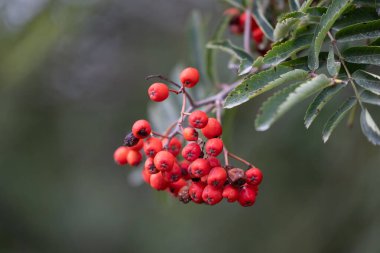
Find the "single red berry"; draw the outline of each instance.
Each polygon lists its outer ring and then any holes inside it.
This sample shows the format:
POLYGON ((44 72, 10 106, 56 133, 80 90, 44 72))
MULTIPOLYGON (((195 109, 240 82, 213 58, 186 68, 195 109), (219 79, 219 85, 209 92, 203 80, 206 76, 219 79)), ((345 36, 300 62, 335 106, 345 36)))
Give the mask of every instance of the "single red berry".
POLYGON ((208 117, 206 113, 202 111, 198 110, 191 113, 188 119, 189 123, 192 127, 200 129, 205 127, 207 125, 208 121, 208 117))
POLYGON ((145 162, 144 165, 144 169, 146 169, 147 170, 149 174, 155 174, 159 172, 159 170, 155 167, 153 158, 149 157, 148 157, 145 162))
POLYGON ((261 171, 257 168, 250 168, 245 172, 248 184, 256 186, 260 184, 263 178, 263 175, 261 171))
POLYGON ((150 178, 151 174, 149 174, 149 172, 144 168, 142 171, 142 179, 148 184, 150 184, 150 178))
POLYGON ((139 165, 142 159, 142 156, 140 152, 135 150, 130 150, 127 155, 127 160, 129 165, 134 166, 135 166, 139 165))
POLYGON ((252 35, 251 35, 253 40, 258 44, 262 43, 263 39, 264 39, 264 35, 263 31, 259 28, 257 28, 252 31, 252 35))
POLYGON ((191 162, 197 159, 198 159, 202 152, 200 147, 197 143, 193 142, 189 143, 182 149, 182 155, 186 160, 191 162))
POLYGON ((209 174, 210 170, 210 166, 207 160, 207 159, 202 158, 198 158, 190 164, 189 169, 189 171, 192 177, 199 178, 209 174))
POLYGON ((182 144, 180 140, 179 140, 175 137, 173 137, 170 141, 168 145, 167 144, 168 141, 169 140, 165 139, 163 141, 163 146, 167 146, 167 150, 175 156, 176 156, 181 152, 182 144))
POLYGON ((191 127, 188 127, 184 129, 182 134, 183 134, 184 139, 188 141, 197 141, 198 139, 198 133, 195 129, 191 127))
POLYGON ((167 171, 163 171, 161 172, 163 177, 167 182, 172 183, 178 181, 182 176, 182 172, 180 166, 176 163, 174 163, 173 168, 171 170, 167 171))
POLYGON ((165 190, 167 188, 168 184, 169 183, 165 181, 161 173, 156 173, 158 174, 152 174, 150 177, 150 183, 151 187, 157 190, 165 190))
POLYGON ((145 154, 149 157, 154 157, 158 152, 162 150, 163 146, 162 147, 162 143, 160 139, 153 137, 149 137, 144 143, 144 150, 145 154))
POLYGON ((127 158, 127 156, 130 150, 128 147, 122 146, 115 150, 114 155, 113 153, 114 161, 119 165, 124 165, 128 163, 127 158))
MULTIPOLYGON (((243 31, 244 31, 246 19, 247 17, 245 12, 241 14, 239 18, 239 24, 241 28, 242 26, 243 31)), ((251 27, 252 31, 253 29, 258 27, 257 23, 256 22, 251 15, 251 27)))
POLYGON ((194 203, 201 203, 203 202, 202 198, 202 194, 204 189, 206 185, 204 183, 198 182, 192 182, 190 185, 189 190, 189 194, 191 198, 194 203))
POLYGON ((184 87, 188 88, 192 88, 193 87, 198 83, 199 79, 199 73, 197 69, 192 67, 189 67, 185 69, 180 73, 180 80, 184 87))
POLYGON ((180 169, 181 167, 182 178, 186 179, 184 180, 189 180, 191 178, 188 172, 188 168, 190 164, 190 162, 186 160, 179 162, 180 169))
POLYGON ((223 150, 223 142, 221 139, 217 138, 213 138, 208 140, 205 145, 205 149, 206 153, 210 156, 218 156, 223 150))
POLYGON ((229 184, 225 186, 222 193, 223 198, 226 198, 228 202, 235 202, 239 197, 239 189, 229 184))
POLYGON ((213 185, 207 185, 204 189, 202 195, 202 197, 203 201, 210 205, 214 205, 218 203, 222 200, 222 190, 212 186, 213 185))
POLYGON ((214 118, 209 118, 208 121, 207 125, 203 128, 201 130, 204 136, 209 139, 216 138, 222 135, 222 127, 220 123, 214 118))
POLYGON ((221 164, 218 158, 211 156, 210 156, 206 159, 209 161, 210 167, 210 168, 219 167, 221 166, 221 164))
POLYGON ((135 150, 137 151, 141 150, 144 144, 144 143, 143 139, 139 139, 138 143, 135 145, 129 148, 133 149, 131 150, 135 150))
POLYGON ((154 83, 148 88, 148 92, 149 98, 153 101, 157 102, 161 102, 168 98, 169 94, 169 89, 166 84, 160 83, 154 83))
POLYGON ((135 122, 132 127, 132 131, 133 135, 140 139, 143 139, 149 136, 151 132, 151 127, 149 122, 145 120, 139 120, 135 122))
POLYGON ((169 184, 168 188, 169 192, 170 192, 175 196, 177 196, 179 192, 182 188, 182 187, 187 186, 187 182, 183 179, 181 179, 177 181, 169 184))
POLYGON ((251 188, 246 186, 244 186, 240 189, 239 194, 238 200, 240 204, 241 205, 245 207, 250 206, 251 206, 255 203, 256 195, 255 191, 251 188))
POLYGON ((168 171, 172 169, 175 161, 175 158, 170 152, 163 150, 159 152, 158 152, 154 158, 154 164, 158 170, 163 171, 168 171))
POLYGON ((207 183, 217 188, 222 188, 227 180, 227 173, 225 169, 221 167, 216 167, 211 169, 209 174, 208 177, 207 183))

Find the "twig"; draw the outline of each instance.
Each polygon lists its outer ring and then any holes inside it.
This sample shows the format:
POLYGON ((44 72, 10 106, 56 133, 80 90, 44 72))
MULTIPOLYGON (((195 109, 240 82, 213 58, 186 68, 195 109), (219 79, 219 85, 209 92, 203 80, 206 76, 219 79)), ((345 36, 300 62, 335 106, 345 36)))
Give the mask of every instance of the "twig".
POLYGON ((238 156, 230 152, 228 152, 228 156, 230 156, 230 157, 235 159, 236 160, 237 160, 250 167, 256 167, 253 164, 238 156))

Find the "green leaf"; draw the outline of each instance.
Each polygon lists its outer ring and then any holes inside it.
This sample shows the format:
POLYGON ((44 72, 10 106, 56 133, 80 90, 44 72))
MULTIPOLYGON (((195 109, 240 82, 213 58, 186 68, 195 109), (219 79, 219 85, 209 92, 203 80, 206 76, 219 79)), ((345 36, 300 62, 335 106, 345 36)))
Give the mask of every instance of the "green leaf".
POLYGON ((260 110, 261 112, 257 117, 255 123, 256 129, 259 131, 265 131, 278 119, 292 107, 303 100, 317 92, 326 87, 332 83, 328 77, 322 74, 300 84, 297 83, 286 88, 276 93, 272 96, 265 102, 263 104, 260 110))
POLYGON ((233 56, 239 59, 241 63, 239 71, 239 74, 245 74, 250 71, 252 67, 253 61, 252 57, 241 48, 234 45, 229 41, 227 40, 225 41, 212 41, 208 43, 206 47, 212 49, 218 49, 228 53, 233 56))
POLYGON ((361 101, 364 103, 380 106, 380 95, 378 95, 370 91, 366 90, 364 90, 360 95, 361 101))
POLYGON ((190 18, 188 34, 188 39, 190 48, 191 56, 193 60, 195 66, 200 72, 201 80, 205 80, 210 81, 207 79, 206 68, 205 56, 204 43, 205 45, 204 31, 202 23, 202 19, 200 13, 197 11, 192 11, 190 18))
POLYGON ((300 18, 287 18, 282 21, 278 22, 275 28, 273 34, 275 42, 281 39, 284 38, 289 35, 290 31, 300 22, 300 18))
POLYGON ((330 137, 332 133, 337 126, 349 111, 357 102, 357 101, 355 97, 351 97, 345 101, 338 109, 328 120, 323 129, 322 134, 323 141, 326 143, 330 137))
POLYGON ((224 108, 232 108, 250 100, 250 99, 259 95, 280 85, 287 84, 291 84, 302 81, 307 79, 308 73, 303 70, 293 70, 287 67, 279 67, 263 71, 259 73, 251 75, 245 78, 240 85, 237 86, 227 97, 224 104, 224 108))
POLYGON ((266 64, 276 65, 290 57, 291 55, 300 51, 308 47, 309 47, 312 36, 310 35, 307 35, 291 40, 285 42, 277 45, 273 47, 270 51, 268 51, 264 57, 263 62, 266 64))
POLYGON ((305 116, 304 121, 306 128, 309 128, 312 123, 317 116, 318 116, 320 112, 327 103, 340 91, 347 85, 345 84, 340 84, 336 85, 327 87, 320 92, 314 99, 312 103, 309 106, 306 112, 305 116))
POLYGON ((379 38, 375 40, 369 45, 374 46, 380 46, 380 38, 379 38))
POLYGON ((331 4, 328 8, 326 13, 322 17, 320 23, 315 31, 313 40, 311 43, 309 54, 309 67, 312 71, 318 69, 319 65, 319 54, 321 50, 324 40, 329 30, 330 30, 334 23, 350 4, 353 0, 332 0, 331 4))
POLYGON ((353 78, 358 85, 367 90, 369 90, 376 94, 380 95, 380 76, 374 74, 363 70, 356 70, 352 75, 353 78))
POLYGON ((375 20, 377 21, 372 21, 364 23, 357 24, 346 27, 337 32, 335 36, 335 39, 340 42, 354 41, 356 40, 369 39, 376 38, 380 37, 380 20, 375 20))
POLYGON ((371 7, 362 7, 360 8, 355 8, 345 13, 336 21, 334 25, 334 29, 341 29, 348 26, 356 24, 375 20, 379 19, 379 15, 377 13, 376 9, 371 7))
POLYGON ((354 0, 355 5, 356 4, 359 4, 365 6, 367 6, 380 7, 380 1, 376 0, 354 0))
POLYGON ((299 4, 298 0, 289 0, 289 5, 291 10, 294 11, 298 10, 300 8, 300 4, 299 4))
POLYGON ((380 145, 380 131, 378 127, 371 116, 366 108, 363 108, 361 114, 360 118, 361 128, 363 133, 372 144, 376 145, 380 145))
POLYGON ((269 40, 274 41, 273 31, 273 27, 272 26, 268 21, 263 14, 262 5, 261 3, 260 5, 260 0, 257 0, 253 1, 253 8, 252 15, 253 15, 255 20, 265 35, 269 40))
POLYGON ((352 47, 344 51, 343 54, 345 61, 352 63, 367 64, 371 64, 380 66, 380 46, 364 46, 360 47, 352 47))
POLYGON ((327 69, 330 75, 333 77, 337 76, 339 72, 341 65, 341 63, 336 61, 335 60, 334 49, 332 45, 331 44, 329 51, 327 62, 327 69))
POLYGON ((306 13, 298 11, 295 11, 291 12, 285 13, 279 16, 278 21, 279 22, 281 22, 287 19, 292 18, 301 18, 307 15, 306 14, 306 13))
MULTIPOLYGON (((210 48, 206 48, 206 72, 212 83, 217 83, 217 71, 215 62, 216 52, 210 48)), ((211 39, 211 41, 217 41, 221 40, 225 31, 226 30, 231 19, 231 16, 225 16, 220 22, 217 27, 215 32, 211 39)))
POLYGON ((309 8, 312 3, 314 0, 306 0, 302 5, 300 10, 303 11, 304 11, 308 8, 309 8))

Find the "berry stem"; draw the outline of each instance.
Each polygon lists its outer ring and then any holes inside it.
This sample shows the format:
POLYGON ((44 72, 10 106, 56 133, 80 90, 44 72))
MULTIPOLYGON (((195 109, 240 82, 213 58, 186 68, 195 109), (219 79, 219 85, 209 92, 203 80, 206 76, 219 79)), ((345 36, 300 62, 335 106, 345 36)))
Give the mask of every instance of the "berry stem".
POLYGON ((249 54, 251 53, 250 43, 251 33, 251 12, 250 8, 248 8, 245 10, 246 18, 244 26, 244 47, 245 51, 249 54))
POLYGON ((167 138, 167 135, 158 133, 159 132, 152 131, 151 134, 162 138, 167 138))
POLYGON ((241 162, 246 165, 250 167, 255 167, 255 166, 244 159, 230 152, 228 152, 228 156, 229 156, 234 159, 241 162))

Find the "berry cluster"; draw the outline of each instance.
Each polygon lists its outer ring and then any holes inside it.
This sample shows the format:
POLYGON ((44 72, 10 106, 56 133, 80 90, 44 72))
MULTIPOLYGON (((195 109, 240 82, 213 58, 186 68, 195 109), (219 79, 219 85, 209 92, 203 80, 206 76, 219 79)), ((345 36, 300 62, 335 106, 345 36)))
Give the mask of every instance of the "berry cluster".
MULTIPOLYGON (((246 20, 247 19, 247 15, 245 12, 241 13, 238 9, 234 8, 230 8, 225 11, 226 16, 227 15, 231 15, 231 18, 229 24, 229 28, 232 34, 240 35, 244 33, 246 20)), ((263 32, 256 22, 252 16, 250 16, 251 32, 251 38, 258 44, 262 43, 264 39, 264 34, 263 32)))
POLYGON ((185 89, 194 87, 199 82, 199 74, 197 69, 189 67, 181 72, 180 77, 181 85, 160 76, 150 76, 160 78, 176 86, 178 90, 169 89, 165 83, 154 83, 148 89, 148 96, 152 101, 161 102, 168 98, 170 92, 183 95, 182 111, 178 121, 174 122, 163 135, 154 131, 147 120, 139 120, 134 123, 131 132, 124 138, 124 145, 116 149, 114 156, 115 162, 120 165, 128 164, 135 167, 140 164, 144 156, 146 157, 142 173, 143 180, 153 188, 157 190, 166 190, 172 194, 184 203, 193 202, 198 204, 203 203, 214 205, 220 202, 225 197, 229 203, 237 201, 243 206, 250 206, 254 204, 258 191, 258 187, 263 177, 261 171, 250 163, 230 152, 226 148, 221 138, 223 130, 221 123, 221 102, 230 89, 224 90, 212 97, 195 103, 185 89), (228 159, 230 157, 248 166, 246 171, 230 165, 228 159), (225 166, 223 166, 218 156, 224 155, 225 166), (216 118, 208 115, 214 108, 216 112, 216 118), (186 101, 191 105, 186 109, 186 101))

